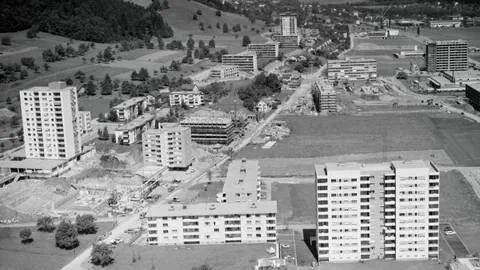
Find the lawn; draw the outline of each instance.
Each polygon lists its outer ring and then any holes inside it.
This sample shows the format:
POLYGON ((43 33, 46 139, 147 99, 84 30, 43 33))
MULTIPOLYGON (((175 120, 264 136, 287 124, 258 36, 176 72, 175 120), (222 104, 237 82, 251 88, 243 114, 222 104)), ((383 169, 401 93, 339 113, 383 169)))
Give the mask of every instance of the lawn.
POLYGON ((178 270, 183 269, 188 269, 206 263, 214 270, 221 270, 225 269, 234 270, 254 269, 253 268, 259 258, 269 257, 265 250, 272 244, 221 244, 217 245, 196 245, 163 247, 159 246, 147 246, 129 247, 124 245, 120 246, 114 250, 115 263, 105 268, 99 267, 93 269, 111 269, 120 270, 143 269, 153 269, 152 264, 158 269, 178 270), (132 264, 132 252, 136 254, 141 255, 141 259, 132 264))
POLYGON ((112 98, 117 96, 115 93, 114 95, 106 97, 102 97, 101 95, 93 96, 94 97, 88 96, 84 96, 79 98, 79 108, 81 108, 86 111, 90 111, 92 119, 96 118, 98 117, 100 113, 104 113, 109 112, 110 105, 109 107, 109 105, 112 98))
POLYGON ((212 182, 211 184, 201 183, 190 187, 188 190, 191 191, 197 192, 196 196, 193 199, 189 204, 205 203, 209 203, 216 202, 217 196, 218 193, 222 192, 224 184, 223 182, 212 182))
POLYGON ((294 184, 272 183, 272 200, 277 200, 278 208, 277 223, 283 225, 287 224, 291 225, 296 224, 315 224, 316 220, 315 215, 315 187, 312 179, 312 184, 294 184))
POLYGON ((427 28, 421 29, 421 35, 426 36, 434 40, 453 40, 462 39, 467 40, 468 46, 480 47, 480 27, 470 27, 468 28, 451 28, 435 29, 431 29, 427 28))
POLYGON ((359 44, 366 43, 370 43, 381 46, 390 46, 411 45, 421 45, 423 44, 414 39, 407 37, 403 38, 387 39, 355 39, 355 43, 356 47, 359 44))
POLYGON ((59 269, 73 259, 74 257, 87 248, 90 247, 97 235, 102 234, 112 227, 112 222, 103 222, 98 224, 99 229, 96 235, 85 235, 79 236, 80 246, 74 250, 63 250, 55 247, 55 233, 46 233, 38 232, 35 227, 31 227, 34 242, 27 245, 21 244, 19 234, 23 227, 9 228, 0 228, 0 270, 32 269, 41 270, 46 270, 59 269))
POLYGON ((371 260, 367 261, 364 261, 364 263, 327 263, 321 264, 321 270, 368 270, 374 269, 403 270, 444 270, 445 266, 433 260, 421 261, 405 261, 383 260, 371 260))
POLYGON ((244 87, 251 83, 251 80, 238 80, 234 81, 226 82, 227 87, 231 90, 228 95, 220 99, 218 102, 207 106, 210 108, 216 110, 220 110, 226 112, 231 111, 235 109, 235 98, 236 100, 236 107, 237 111, 242 111, 247 113, 251 113, 243 106, 243 102, 238 96, 236 90, 242 87, 244 87))

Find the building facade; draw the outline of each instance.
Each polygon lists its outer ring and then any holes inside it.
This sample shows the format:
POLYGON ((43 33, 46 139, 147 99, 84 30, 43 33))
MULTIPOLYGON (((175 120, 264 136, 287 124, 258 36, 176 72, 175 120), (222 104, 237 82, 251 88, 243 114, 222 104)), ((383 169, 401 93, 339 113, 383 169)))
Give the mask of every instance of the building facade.
POLYGON ((279 47, 282 48, 296 48, 299 46, 300 40, 300 35, 297 34, 293 35, 275 35, 275 34, 271 36, 272 40, 279 43, 279 47))
POLYGON ((120 121, 128 121, 133 119, 140 115, 146 110, 147 106, 147 101, 146 97, 135 97, 127 100, 111 108, 117 113, 118 119, 120 121))
POLYGON ((297 16, 295 13, 287 12, 285 13, 281 13, 280 15, 281 31, 281 35, 287 36, 292 35, 296 35, 298 34, 297 23, 297 16))
POLYGON ((347 163, 330 163, 315 166, 315 178, 317 189, 317 239, 318 257, 320 262, 342 262, 376 259, 423 260, 438 258, 439 250, 439 170, 433 163, 420 160, 414 161, 394 161, 390 163, 369 164, 347 163))
POLYGON ((332 60, 328 60, 327 66, 328 70, 328 79, 333 80, 347 80, 351 81, 358 80, 366 80, 370 79, 375 80, 377 77, 377 61, 374 59, 366 59, 362 58, 360 59, 332 60))
POLYGON ((185 205, 177 204, 158 204, 150 207, 146 215, 148 227, 147 242, 150 245, 172 245, 205 244, 246 243, 265 243, 270 242, 275 243, 277 238, 276 229, 277 202, 273 201, 260 201, 262 202, 244 203, 216 203, 185 205))
POLYGON ((449 41, 441 41, 431 42, 427 43, 425 59, 427 71, 429 72, 450 71, 454 71, 467 70, 468 66, 467 53, 468 53, 467 42, 464 40, 451 40, 449 41))
POLYGON ((169 98, 170 106, 179 106, 184 104, 191 108, 198 107, 204 104, 203 99, 203 93, 199 89, 197 85, 193 84, 186 84, 181 86, 180 90, 170 91, 169 98))
POLYGON ((235 203, 254 202, 260 201, 261 193, 259 164, 258 160, 250 160, 242 159, 240 160, 235 160, 230 163, 228 168, 226 180, 221 193, 217 194, 217 202, 235 203))
POLYGON ((191 132, 189 127, 172 126, 174 127, 166 127, 158 129, 150 129, 144 132, 142 137, 143 159, 145 165, 152 166, 167 167, 170 169, 176 169, 185 170, 193 163, 193 157, 191 137, 191 132))
POLYGON ((466 97, 468 98, 469 102, 469 104, 473 106, 477 111, 480 110, 480 83, 467 83, 465 88, 466 92, 466 97))
POLYGON ((269 42, 262 44, 249 44, 247 48, 249 52, 250 51, 256 52, 258 58, 277 58, 279 55, 279 42, 269 41, 269 42))
POLYGON ((181 126, 191 128, 191 135, 192 141, 201 144, 220 144, 227 145, 231 143, 234 138, 234 134, 235 130, 233 122, 231 118, 215 117, 190 117, 181 121, 181 126))
POLYGON ((429 24, 430 28, 457 28, 461 27, 462 23, 461 21, 453 20, 431 20, 429 24))
POLYGON ((91 125, 91 115, 90 111, 79 111, 78 118, 78 122, 80 130, 80 134, 89 134, 94 131, 91 125))
POLYGON ((334 87, 326 80, 316 80, 312 85, 312 92, 314 93, 314 97, 319 108, 319 112, 333 112, 333 113, 337 112, 336 93, 334 87))
POLYGON ((155 123, 155 116, 151 114, 144 114, 129 122, 122 126, 115 129, 115 141, 117 144, 130 145, 142 141, 142 134, 147 130, 153 127, 155 123))
POLYGON ((238 77, 239 75, 239 71, 238 66, 230 65, 221 65, 211 69, 210 76, 213 78, 218 78, 222 79, 238 77))
POLYGON ((20 91, 20 98, 21 104, 26 158, 45 159, 69 159, 81 153, 81 141, 80 126, 78 122, 79 116, 76 87, 67 87, 66 82, 52 82, 46 87, 34 87, 26 90, 20 91))
POLYGON ((227 54, 222 56, 222 63, 226 65, 233 65, 237 66, 240 71, 252 72, 254 73, 258 70, 257 61, 257 56, 256 52, 248 51, 243 51, 243 52, 236 54, 227 54))

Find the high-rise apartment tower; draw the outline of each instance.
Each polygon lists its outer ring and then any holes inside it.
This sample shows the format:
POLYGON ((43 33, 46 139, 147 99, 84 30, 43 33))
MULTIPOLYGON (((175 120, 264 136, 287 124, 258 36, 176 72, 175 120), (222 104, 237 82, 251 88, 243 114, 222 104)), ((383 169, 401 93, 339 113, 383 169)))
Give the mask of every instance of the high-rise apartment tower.
POLYGON ((428 72, 451 71, 458 71, 467 70, 468 68, 467 51, 468 53, 467 42, 464 40, 451 40, 449 41, 441 41, 431 42, 427 43, 426 50, 426 54, 425 58, 426 66, 428 72))

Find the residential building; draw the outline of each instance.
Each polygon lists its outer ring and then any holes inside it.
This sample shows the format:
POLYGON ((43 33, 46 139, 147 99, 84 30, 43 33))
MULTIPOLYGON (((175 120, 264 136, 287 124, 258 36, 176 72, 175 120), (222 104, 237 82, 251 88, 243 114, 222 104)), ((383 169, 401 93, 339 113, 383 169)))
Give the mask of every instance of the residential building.
POLYGON ((296 35, 298 34, 297 23, 297 15, 294 13, 290 12, 280 13, 281 34, 281 35, 286 36, 292 35, 296 35))
POLYGON ((291 88, 296 88, 300 86, 303 80, 303 78, 300 74, 296 73, 298 74, 292 74, 292 75, 288 83, 288 86, 291 88))
POLYGON ((82 150, 79 118, 78 103, 76 87, 67 86, 65 82, 52 82, 46 87, 33 87, 29 89, 20 91, 20 96, 24 134, 25 150, 25 157, 28 159, 69 159, 80 154, 82 150))
POLYGON ((127 123, 122 126, 115 129, 115 141, 117 144, 130 145, 142 141, 142 134, 148 129, 152 128, 154 125, 155 119, 154 121, 155 116, 151 114, 144 114, 127 123))
POLYGON ((318 37, 320 33, 319 34, 319 29, 303 28, 301 28, 300 31, 301 36, 307 39, 314 38, 318 37))
POLYGON ((143 159, 145 165, 152 166, 167 167, 171 170, 186 170, 192 163, 194 158, 193 154, 191 136, 191 130, 187 127, 182 127, 174 124, 156 129, 150 129, 145 131, 142 137, 143 159))
POLYGON ((375 80, 377 77, 377 61, 374 59, 366 59, 363 58, 359 59, 332 60, 328 60, 327 64, 328 70, 328 79, 333 80, 366 80, 371 79, 375 80))
POLYGON ((334 88, 328 80, 322 79, 324 80, 316 80, 312 85, 312 91, 314 94, 314 98, 317 99, 315 103, 318 104, 319 112, 337 112, 336 93, 334 88))
POLYGON ((299 46, 300 40, 300 36, 299 34, 285 35, 272 34, 271 39, 272 37, 272 40, 279 43, 279 47, 282 48, 296 48, 299 46))
POLYGON ((180 88, 170 92, 169 96, 170 106, 179 106, 183 104, 191 108, 198 107, 204 104, 203 101, 203 93, 199 89, 197 85, 193 84, 183 84, 180 88))
POLYGON ((423 50, 418 50, 418 46, 416 44, 413 49, 414 50, 401 50, 397 53, 396 53, 393 55, 399 59, 410 58, 423 58, 425 53, 423 50))
POLYGON ((217 194, 217 202, 224 202, 228 203, 241 202, 256 202, 260 200, 260 193, 261 187, 259 165, 258 160, 252 160, 243 159, 239 160, 235 160, 230 163, 228 168, 226 180, 221 193, 217 194))
POLYGON ((190 117, 181 121, 181 126, 191 128, 191 135, 192 141, 201 144, 221 144, 228 145, 233 141, 234 137, 235 128, 232 119, 229 117, 190 117))
POLYGON ((239 76, 239 71, 238 66, 232 65, 221 65, 215 67, 211 69, 210 76, 213 78, 218 78, 222 79, 231 78, 235 78, 239 76))
POLYGON ((273 201, 258 201, 260 202, 238 203, 208 203, 188 205, 176 204, 159 204, 151 206, 146 215, 148 228, 147 241, 148 245, 172 245, 205 244, 244 243, 265 243, 270 242, 275 243, 277 238, 276 229, 277 202, 273 201))
POLYGON ((480 83, 467 83, 466 86, 466 97, 468 98, 469 102, 469 104, 473 106, 476 110, 480 110, 480 83))
POLYGON ((439 258, 439 169, 431 162, 419 160, 413 161, 393 161, 389 163, 368 164, 350 163, 330 163, 315 166, 315 178, 317 189, 317 239, 318 261, 323 262, 343 262, 375 259, 422 260, 439 258))
POLYGON ((248 51, 243 51, 243 52, 236 54, 227 54, 222 56, 222 63, 226 65, 234 65, 239 67, 237 68, 241 71, 251 72, 255 73, 258 69, 257 62, 257 56, 256 52, 248 51))
POLYGON ((257 111, 262 113, 266 113, 270 112, 273 109, 275 102, 274 98, 268 97, 260 100, 256 105, 256 107, 255 107, 257 111))
POLYGON ((144 97, 135 97, 127 100, 111 108, 117 113, 118 119, 120 121, 127 121, 131 120, 135 118, 143 113, 147 107, 147 99, 144 97))
POLYGON ((463 70, 467 70, 468 66, 467 53, 468 53, 467 42, 464 40, 451 40, 449 41, 441 41, 431 42, 427 43, 425 59, 427 71, 430 72, 437 72, 447 70, 454 71, 463 70))
POLYGON ((78 118, 78 123, 80 130, 81 131, 79 131, 81 135, 85 134, 89 134, 94 131, 93 130, 91 124, 91 112, 89 111, 79 111, 78 118))
POLYGON ((430 28, 457 28, 461 27, 462 23, 461 21, 453 20, 431 20, 429 24, 430 28))
POLYGON ((279 55, 279 43, 274 41, 270 41, 263 44, 249 44, 247 48, 249 50, 247 51, 252 51, 257 53, 257 58, 277 58, 279 55))

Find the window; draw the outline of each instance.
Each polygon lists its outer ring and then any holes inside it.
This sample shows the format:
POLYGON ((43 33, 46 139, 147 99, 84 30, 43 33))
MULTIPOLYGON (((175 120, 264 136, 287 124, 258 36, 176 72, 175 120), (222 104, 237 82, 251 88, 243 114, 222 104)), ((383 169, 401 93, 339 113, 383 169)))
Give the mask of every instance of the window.
POLYGON ((168 234, 168 230, 163 230, 164 235, 165 234, 168 234))
POLYGON ((215 227, 214 232, 219 232, 219 230, 220 229, 216 228, 215 227))

